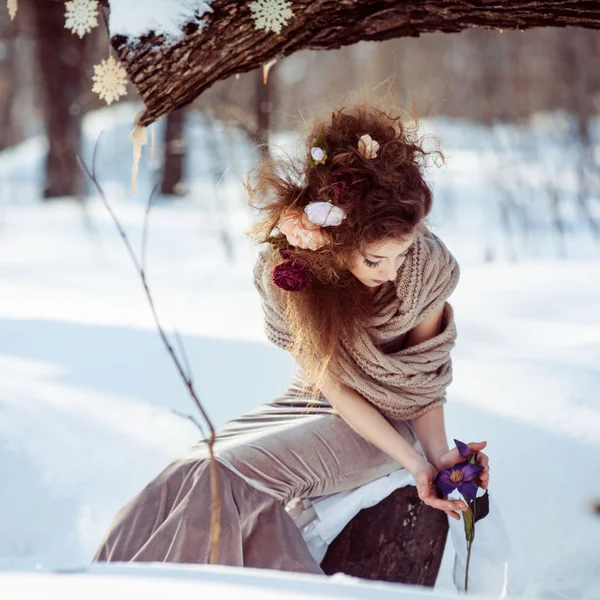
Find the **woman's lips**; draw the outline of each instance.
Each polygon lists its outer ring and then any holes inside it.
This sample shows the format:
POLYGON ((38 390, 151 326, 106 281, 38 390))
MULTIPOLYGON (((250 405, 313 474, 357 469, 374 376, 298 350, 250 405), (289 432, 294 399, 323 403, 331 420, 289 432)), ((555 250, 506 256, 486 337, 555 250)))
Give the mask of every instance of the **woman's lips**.
POLYGON ((385 283, 385 281, 379 280, 372 280, 375 282, 379 284, 385 283))

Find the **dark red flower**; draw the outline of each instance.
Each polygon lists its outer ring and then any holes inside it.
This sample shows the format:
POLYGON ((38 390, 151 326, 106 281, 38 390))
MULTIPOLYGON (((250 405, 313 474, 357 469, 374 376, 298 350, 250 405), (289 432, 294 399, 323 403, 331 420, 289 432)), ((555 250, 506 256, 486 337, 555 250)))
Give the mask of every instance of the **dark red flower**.
POLYGON ((306 288, 312 281, 312 276, 308 264, 301 259, 289 259, 279 264, 273 269, 272 278, 273 283, 282 289, 292 292, 299 292, 306 288))
POLYGON ((334 199, 336 203, 341 199, 349 184, 345 181, 335 181, 331 186, 334 199))

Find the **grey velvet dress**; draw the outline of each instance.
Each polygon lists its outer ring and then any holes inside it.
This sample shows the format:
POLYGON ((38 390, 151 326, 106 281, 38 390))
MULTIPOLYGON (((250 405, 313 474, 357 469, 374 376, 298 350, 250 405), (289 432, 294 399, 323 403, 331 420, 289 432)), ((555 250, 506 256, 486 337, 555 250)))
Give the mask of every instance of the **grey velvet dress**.
MULTIPOLYGON (((302 395, 303 371, 298 369, 284 394, 227 423, 218 430, 214 448, 220 480, 221 514, 220 564, 324 574, 310 553, 297 526, 285 507, 293 498, 310 498, 355 488, 401 468, 400 464, 354 431, 323 396, 307 397, 302 395)), ((153 561, 202 564, 208 563, 210 548, 210 510, 211 502, 208 446, 203 439, 184 456, 173 461, 120 510, 95 556, 94 561, 153 561)), ((422 454, 411 420, 388 420, 399 433, 422 454)), ((381 348, 387 352, 395 351, 395 340, 381 348)))

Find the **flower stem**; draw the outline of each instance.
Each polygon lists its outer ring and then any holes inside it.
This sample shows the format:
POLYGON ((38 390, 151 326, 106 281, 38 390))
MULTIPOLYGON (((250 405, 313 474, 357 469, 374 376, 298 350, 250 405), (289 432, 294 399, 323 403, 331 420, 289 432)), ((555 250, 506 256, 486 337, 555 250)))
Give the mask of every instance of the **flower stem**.
POLYGON ((476 499, 473 499, 471 508, 473 515, 472 532, 471 539, 467 541, 467 556, 465 574, 465 594, 468 590, 468 577, 470 561, 472 544, 474 539, 475 531, 475 519, 476 509, 475 505, 476 499))
POLYGON ((472 542, 468 542, 467 545, 467 557, 465 575, 465 592, 469 591, 468 590, 468 581, 469 565, 471 553, 472 542))

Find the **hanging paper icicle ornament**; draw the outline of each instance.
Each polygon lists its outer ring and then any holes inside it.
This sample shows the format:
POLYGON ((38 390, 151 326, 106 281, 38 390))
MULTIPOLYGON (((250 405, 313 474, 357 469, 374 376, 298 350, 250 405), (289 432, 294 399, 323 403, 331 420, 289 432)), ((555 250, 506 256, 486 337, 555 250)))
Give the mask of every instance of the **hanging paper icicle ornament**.
POLYGON ((103 60, 100 64, 94 66, 94 73, 93 78, 94 84, 92 91, 98 94, 100 98, 105 100, 108 105, 122 96, 126 95, 127 81, 127 73, 123 66, 111 56, 107 60, 103 60))
POLYGON ((18 5, 17 0, 7 0, 7 7, 9 14, 11 20, 14 20, 15 17, 17 12, 18 5))
POLYGON ((98 0, 72 0, 65 3, 65 14, 66 18, 65 27, 81 38, 87 33, 91 32, 92 29, 98 26, 98 0))
POLYGON ((263 29, 277 33, 281 32, 282 27, 286 25, 293 15, 291 8, 291 3, 287 0, 256 0, 249 4, 255 23, 256 29, 263 29))
POLYGON ((268 76, 271 68, 276 64, 278 59, 277 58, 273 58, 267 63, 263 65, 263 85, 267 85, 268 80, 268 76))

